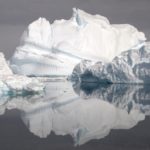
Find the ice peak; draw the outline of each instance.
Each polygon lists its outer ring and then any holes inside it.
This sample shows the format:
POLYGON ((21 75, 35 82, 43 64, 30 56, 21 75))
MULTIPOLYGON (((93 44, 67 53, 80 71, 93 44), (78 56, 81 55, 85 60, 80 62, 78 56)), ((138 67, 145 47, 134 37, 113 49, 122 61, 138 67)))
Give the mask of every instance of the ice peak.
POLYGON ((12 75, 13 74, 11 70, 8 66, 7 62, 3 53, 0 52, 0 76, 12 75))
POLYGON ((32 22, 29 26, 29 28, 32 28, 30 29, 37 27, 35 28, 40 28, 41 26, 44 27, 50 26, 50 25, 49 21, 45 18, 41 17, 40 16, 37 20, 32 22))
POLYGON ((51 39, 52 39, 51 37, 52 35, 50 22, 45 18, 40 17, 39 19, 33 22, 29 25, 27 29, 24 33, 22 37, 22 43, 29 42, 35 45, 37 45, 35 44, 41 45, 45 47, 51 48, 51 39))
POLYGON ((4 55, 1 51, 0 54, 0 58, 4 58, 4 55))
POLYGON ((87 22, 84 20, 80 14, 80 10, 76 8, 73 8, 73 20, 75 20, 78 26, 82 27, 86 26, 87 22))
POLYGON ((77 8, 73 8, 73 18, 79 17, 77 18, 82 18, 82 20, 86 21, 84 22, 93 23, 104 23, 105 25, 110 24, 108 19, 106 17, 96 14, 94 15, 90 14, 83 10, 77 8))

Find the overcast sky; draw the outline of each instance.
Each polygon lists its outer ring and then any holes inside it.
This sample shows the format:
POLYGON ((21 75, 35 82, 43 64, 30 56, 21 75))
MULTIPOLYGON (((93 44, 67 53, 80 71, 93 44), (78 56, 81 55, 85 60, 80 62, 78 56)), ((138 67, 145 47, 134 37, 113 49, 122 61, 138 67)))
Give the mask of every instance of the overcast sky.
POLYGON ((135 26, 146 34, 147 38, 150 39, 150 0, 0 0, 0 51, 4 52, 7 58, 11 57, 14 51, 16 46, 19 44, 19 40, 22 33, 28 24, 40 17, 46 17, 51 23, 56 19, 62 19, 60 18, 68 19, 72 16, 72 8, 75 7, 82 9, 92 14, 99 14, 108 17, 111 23, 127 23, 131 24, 135 26))

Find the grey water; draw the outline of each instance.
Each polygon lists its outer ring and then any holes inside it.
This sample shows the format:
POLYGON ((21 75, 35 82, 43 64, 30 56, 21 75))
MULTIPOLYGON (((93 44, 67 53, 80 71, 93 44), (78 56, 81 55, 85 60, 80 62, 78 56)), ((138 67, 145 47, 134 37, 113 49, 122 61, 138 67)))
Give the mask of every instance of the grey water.
POLYGON ((11 96, 7 95, 0 97, 0 150, 67 150, 106 150, 150 150, 150 85, 138 85, 116 84, 81 83, 76 83, 64 82, 58 81, 60 82, 47 82, 45 91, 39 94, 33 95, 25 95, 11 96))

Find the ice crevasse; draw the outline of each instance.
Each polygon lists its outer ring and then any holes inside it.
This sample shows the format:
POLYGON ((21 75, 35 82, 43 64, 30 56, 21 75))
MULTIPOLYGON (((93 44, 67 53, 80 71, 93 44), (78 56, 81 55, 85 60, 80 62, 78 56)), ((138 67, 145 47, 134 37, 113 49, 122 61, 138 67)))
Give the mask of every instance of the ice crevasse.
POLYGON ((26 75, 43 76, 52 76, 67 75, 71 74, 74 67, 79 62, 84 59, 94 60, 95 61, 100 60, 110 62, 114 57, 118 55, 122 52, 130 49, 137 46, 141 47, 146 39, 144 33, 140 32, 134 27, 128 24, 110 24, 109 20, 103 16, 97 15, 93 15, 89 14, 82 10, 74 8, 72 17, 68 20, 60 19, 62 20, 55 20, 52 24, 44 18, 40 18, 29 25, 22 35, 20 43, 10 61, 10 65, 14 73, 22 74, 26 75))

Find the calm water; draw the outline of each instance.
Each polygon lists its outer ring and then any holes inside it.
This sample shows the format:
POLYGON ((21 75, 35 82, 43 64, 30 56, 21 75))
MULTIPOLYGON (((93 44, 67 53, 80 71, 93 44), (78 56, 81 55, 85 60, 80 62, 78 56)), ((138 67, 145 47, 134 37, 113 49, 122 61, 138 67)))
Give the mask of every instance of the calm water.
POLYGON ((1 97, 0 104, 0 150, 101 150, 99 149, 106 150, 149 150, 150 148, 150 87, 147 85, 109 85, 87 84, 74 84, 67 82, 48 82, 45 91, 39 95, 28 95, 12 97, 6 96, 1 97))

